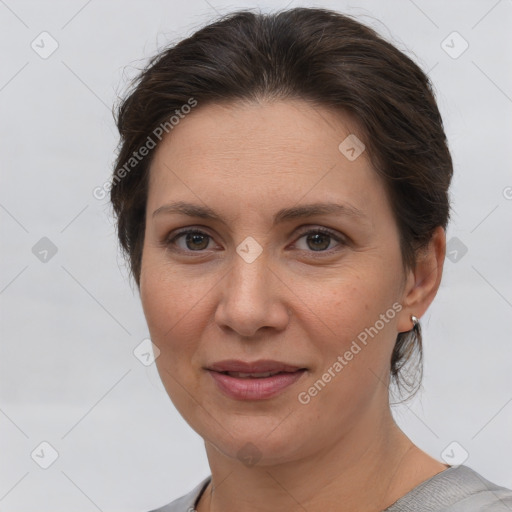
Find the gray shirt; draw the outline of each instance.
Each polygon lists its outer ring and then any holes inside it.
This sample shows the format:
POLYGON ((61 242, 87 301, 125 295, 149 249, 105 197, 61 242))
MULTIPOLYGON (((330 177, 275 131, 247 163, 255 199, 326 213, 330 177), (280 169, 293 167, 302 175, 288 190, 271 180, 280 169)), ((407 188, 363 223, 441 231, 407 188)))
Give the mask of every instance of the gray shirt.
MULTIPOLYGON (((512 512, 512 490, 496 485, 485 479, 477 472, 465 465, 451 467, 435 475, 417 486, 383 511, 384 512, 512 512)), ((212 477, 208 476, 187 494, 162 507, 150 512, 194 512, 196 503, 212 477)))

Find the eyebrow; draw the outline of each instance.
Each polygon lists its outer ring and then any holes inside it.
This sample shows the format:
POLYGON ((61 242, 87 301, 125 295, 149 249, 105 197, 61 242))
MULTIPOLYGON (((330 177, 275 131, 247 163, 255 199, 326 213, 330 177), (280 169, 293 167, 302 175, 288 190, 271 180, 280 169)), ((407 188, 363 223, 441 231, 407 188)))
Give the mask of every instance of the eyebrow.
MULTIPOLYGON (((279 210, 274 217, 273 226, 288 220, 324 215, 342 215, 357 219, 364 220, 368 218, 362 211, 351 205, 347 204, 341 204, 330 202, 324 203, 316 203, 286 208, 279 210)), ((180 214, 199 218, 219 221, 226 225, 226 222, 215 211, 208 207, 181 201, 167 204, 160 207, 153 212, 152 217, 163 214, 180 214)))

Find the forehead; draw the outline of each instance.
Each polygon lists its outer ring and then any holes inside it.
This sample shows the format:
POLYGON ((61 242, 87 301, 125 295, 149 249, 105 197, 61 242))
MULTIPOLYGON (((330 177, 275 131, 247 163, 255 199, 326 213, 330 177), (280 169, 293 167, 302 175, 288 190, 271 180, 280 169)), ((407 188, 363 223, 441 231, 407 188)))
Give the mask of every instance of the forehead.
POLYGON ((148 207, 154 209, 170 198, 205 199, 207 203, 212 201, 230 203, 237 199, 244 201, 245 205, 262 208, 270 203, 297 203, 303 198, 314 201, 343 199, 363 205, 371 200, 372 192, 382 194, 383 185, 370 163, 364 151, 355 159, 349 159, 339 146, 350 137, 363 138, 354 118, 301 100, 287 100, 276 102, 253 102, 198 105, 194 111, 179 122, 157 147, 151 167, 148 207))

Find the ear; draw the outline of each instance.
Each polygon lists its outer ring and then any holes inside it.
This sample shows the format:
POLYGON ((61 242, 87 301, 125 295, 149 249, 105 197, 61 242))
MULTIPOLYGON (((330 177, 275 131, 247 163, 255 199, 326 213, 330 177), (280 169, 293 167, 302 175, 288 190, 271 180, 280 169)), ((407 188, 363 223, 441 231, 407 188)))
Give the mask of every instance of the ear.
POLYGON ((402 310, 397 324, 398 332, 405 332, 411 330, 413 326, 411 319, 411 314, 419 319, 423 315, 430 305, 437 293, 441 281, 446 249, 446 235, 444 229, 439 226, 435 230, 430 241, 426 247, 418 251, 417 256, 417 260, 414 268, 409 270, 406 277, 402 300, 402 310))

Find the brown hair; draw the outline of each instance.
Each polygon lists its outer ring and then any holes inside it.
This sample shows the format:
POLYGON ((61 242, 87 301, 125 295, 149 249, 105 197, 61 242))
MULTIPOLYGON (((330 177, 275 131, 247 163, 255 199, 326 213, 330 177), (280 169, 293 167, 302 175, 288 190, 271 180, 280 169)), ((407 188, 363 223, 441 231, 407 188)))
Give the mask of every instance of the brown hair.
MULTIPOLYGON (((139 287, 144 232, 149 168, 154 151, 150 150, 144 158, 133 159, 143 147, 150 148, 158 144, 163 126, 168 133, 172 128, 171 115, 182 117, 185 105, 214 103, 237 100, 299 99, 350 114, 358 121, 368 156, 375 170, 383 177, 399 230, 404 269, 414 265, 416 251, 427 244, 437 226, 446 227, 449 217, 448 190, 453 170, 442 121, 429 78, 410 58, 382 38, 372 29, 347 16, 330 10, 311 8, 296 8, 270 14, 241 11, 224 16, 154 56, 133 82, 131 91, 118 107, 116 119, 121 140, 111 185, 110 197, 117 220, 118 237, 123 251, 129 258, 131 274, 139 287)), ((420 330, 398 334, 390 363, 391 375, 398 385, 404 384, 411 390, 413 385, 400 373, 404 364, 416 354, 420 375, 422 370, 422 342, 420 330)))

